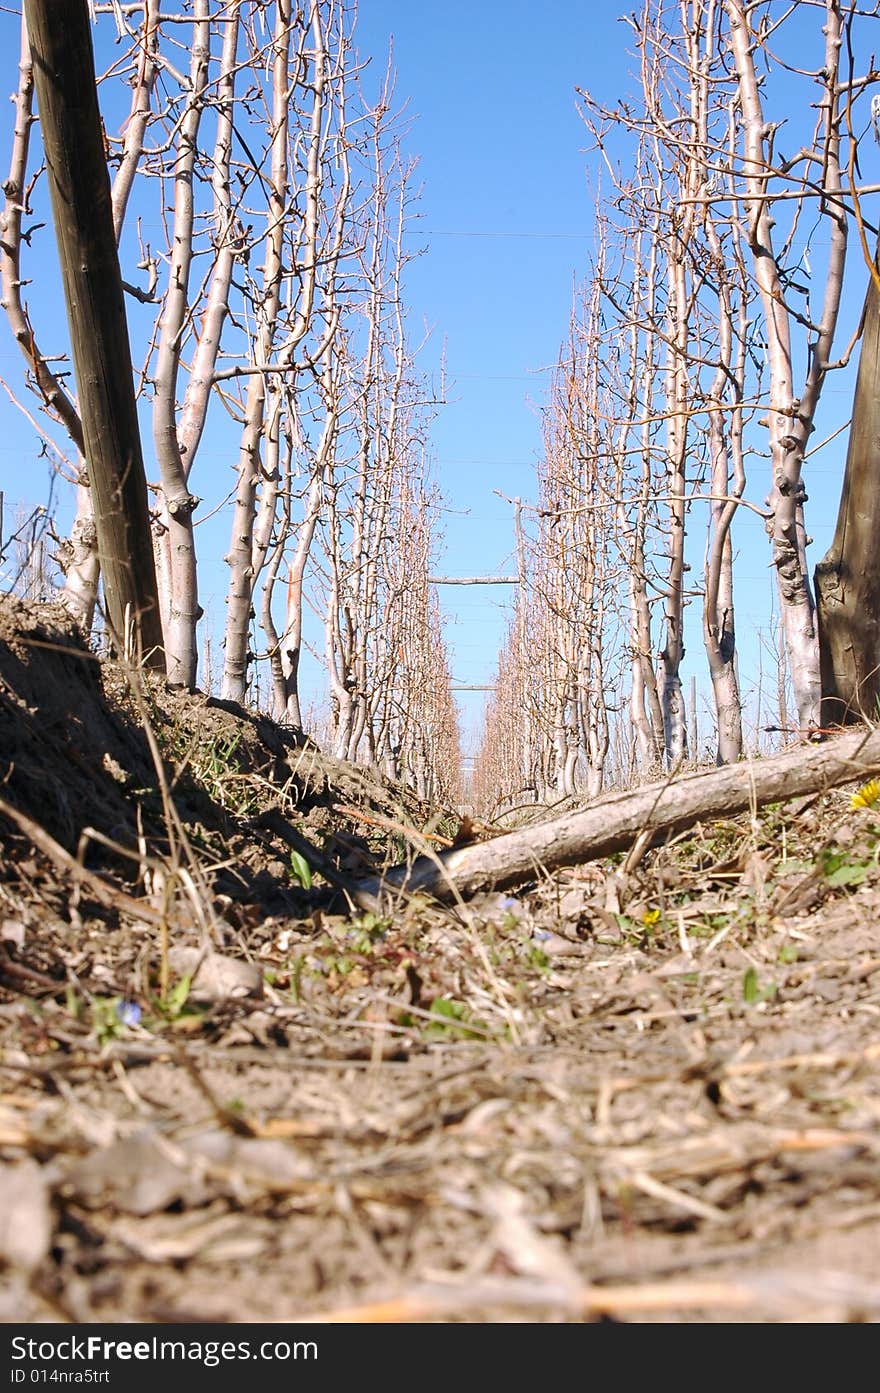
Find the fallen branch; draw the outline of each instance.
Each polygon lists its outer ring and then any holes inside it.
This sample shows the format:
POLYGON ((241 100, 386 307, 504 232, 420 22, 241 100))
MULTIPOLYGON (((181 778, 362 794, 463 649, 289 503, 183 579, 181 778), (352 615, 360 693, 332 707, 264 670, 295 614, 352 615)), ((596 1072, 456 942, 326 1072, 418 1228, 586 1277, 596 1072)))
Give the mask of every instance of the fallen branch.
POLYGON ((673 778, 631 791, 605 796, 584 809, 525 827, 486 842, 441 852, 434 858, 420 857, 410 864, 396 866, 380 877, 365 878, 356 883, 361 891, 377 896, 393 891, 426 892, 442 900, 519 886, 545 873, 629 848, 643 832, 674 834, 702 821, 734 815, 747 809, 820 792, 880 772, 880 730, 862 728, 818 746, 801 747, 773 756, 673 778))

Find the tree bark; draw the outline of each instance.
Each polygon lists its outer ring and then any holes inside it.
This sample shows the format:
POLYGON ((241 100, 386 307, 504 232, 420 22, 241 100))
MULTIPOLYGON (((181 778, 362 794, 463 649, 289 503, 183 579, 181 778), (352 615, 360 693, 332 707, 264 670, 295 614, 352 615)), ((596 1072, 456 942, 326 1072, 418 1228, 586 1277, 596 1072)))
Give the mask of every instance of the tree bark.
POLYGON ((71 339, 109 625, 117 641, 123 642, 129 624, 133 624, 138 648, 149 665, 163 668, 162 641, 150 533, 146 486, 133 384, 129 342, 98 104, 86 0, 26 0, 25 7, 71 339))
POLYGON ((880 529, 880 306, 876 284, 872 277, 867 294, 860 355, 841 499, 836 529, 830 549, 816 567, 815 580, 818 613, 823 725, 850 724, 864 718, 876 719, 880 697, 880 551, 877 540, 880 529))
POLYGON ((177 389, 185 327, 190 314, 189 279, 194 256, 193 237, 196 215, 194 187, 198 160, 198 139, 210 66, 211 33, 207 0, 198 0, 194 7, 188 101, 181 120, 173 169, 173 217, 167 288, 164 296, 153 381, 153 437, 161 484, 160 506, 155 540, 157 572, 168 582, 161 584, 163 626, 169 682, 192 690, 195 685, 197 666, 196 625, 201 614, 197 594, 197 574, 193 514, 199 501, 188 489, 188 466, 184 462, 177 422, 177 389))
POLYGON ((95 522, 89 488, 86 482, 77 483, 76 515, 68 538, 62 540, 55 558, 66 579, 61 602, 73 616, 86 636, 91 633, 98 596, 100 569, 95 522))
POLYGON ((644 829, 660 833, 677 833, 701 820, 734 815, 749 808, 806 795, 863 778, 880 770, 880 730, 858 730, 818 746, 800 747, 775 756, 659 782, 632 792, 607 795, 586 809, 517 830, 484 843, 453 850, 391 869, 385 876, 358 881, 358 889, 374 895, 402 890, 426 892, 442 900, 471 896, 484 891, 512 888, 569 865, 580 864, 629 847, 644 829))
MULTIPOLYGON (((825 0, 824 63, 815 80, 822 85, 814 158, 821 167, 819 212, 825 219, 830 242, 821 311, 808 330, 808 367, 799 396, 794 391, 792 328, 798 321, 789 305, 790 288, 784 253, 774 250, 773 182, 776 177, 773 150, 774 124, 768 120, 755 52, 761 45, 757 32, 757 7, 746 0, 724 0, 729 22, 731 52, 736 65, 743 126, 743 185, 746 196, 747 232, 764 319, 770 382, 767 418, 774 485, 767 500, 772 513, 767 525, 772 544, 790 669, 800 728, 807 729, 822 724, 820 659, 815 606, 807 567, 804 510, 806 499, 802 468, 831 354, 839 314, 847 240, 847 216, 842 212, 840 155, 841 97, 846 85, 839 81, 839 54, 842 41, 843 19, 839 0, 825 0)), ((801 179, 805 198, 816 167, 811 164, 809 176, 801 179)))

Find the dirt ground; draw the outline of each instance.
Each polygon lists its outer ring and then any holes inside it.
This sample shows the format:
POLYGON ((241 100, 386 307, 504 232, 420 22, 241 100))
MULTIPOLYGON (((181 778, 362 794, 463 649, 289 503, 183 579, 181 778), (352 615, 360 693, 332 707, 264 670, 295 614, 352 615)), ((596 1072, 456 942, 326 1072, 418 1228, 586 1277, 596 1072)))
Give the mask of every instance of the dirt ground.
POLYGON ((351 911, 339 887, 456 826, 262 720, 206 700, 130 684, 122 672, 87 657, 60 611, 3 602, 0 619, 0 1321, 444 1320, 875 1321, 880 1313, 880 941, 880 807, 851 808, 852 788, 692 830, 630 865, 621 855, 451 909, 401 897, 378 912, 351 911))

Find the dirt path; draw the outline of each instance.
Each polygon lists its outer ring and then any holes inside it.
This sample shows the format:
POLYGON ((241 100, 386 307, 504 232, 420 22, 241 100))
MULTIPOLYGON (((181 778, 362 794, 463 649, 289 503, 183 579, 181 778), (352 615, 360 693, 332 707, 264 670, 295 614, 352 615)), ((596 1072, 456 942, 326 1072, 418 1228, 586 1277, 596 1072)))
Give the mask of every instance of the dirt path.
MULTIPOLYGON (((248 1321, 320 1316, 370 1319, 875 1320, 880 1312, 880 947, 878 929, 880 814, 850 807, 850 791, 685 833, 624 876, 618 859, 558 874, 518 896, 488 895, 457 911, 409 898, 384 915, 338 913, 260 826, 261 799, 273 801, 340 866, 378 853, 369 822, 341 829, 329 765, 292 811, 290 782, 300 753, 241 731, 235 757, 211 771, 184 699, 176 709, 176 748, 165 756, 193 863, 155 832, 139 866, 92 841, 86 866, 107 885, 143 902, 143 916, 99 902, 7 819, 0 884, 0 1321, 248 1321), (185 731, 199 779, 185 787, 185 731)), ((106 677, 92 689, 101 712, 44 728, 38 797, 30 800, 20 761, 6 791, 23 816, 37 817, 75 856, 83 822, 96 822, 94 753, 75 755, 98 730, 120 803, 101 835, 123 841, 125 814, 155 815, 134 727, 124 729, 106 677)), ((51 701, 34 655, 41 651, 21 618, 0 637, 0 732, 16 734, 3 763, 34 759, 51 701)), ((230 733, 215 710, 214 755, 230 733)), ((376 819, 413 817, 390 801, 376 819)))

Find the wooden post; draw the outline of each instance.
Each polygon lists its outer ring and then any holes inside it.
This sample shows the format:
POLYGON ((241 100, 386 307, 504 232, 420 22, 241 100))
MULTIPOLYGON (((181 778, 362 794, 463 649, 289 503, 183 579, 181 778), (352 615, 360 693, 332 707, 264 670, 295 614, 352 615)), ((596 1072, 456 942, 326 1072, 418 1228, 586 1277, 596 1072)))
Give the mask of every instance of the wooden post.
POLYGON ((690 747, 689 754, 691 761, 699 761, 698 744, 697 683, 696 676, 692 674, 690 680, 689 741, 690 747))
POLYGON ((117 642, 124 641, 128 625, 133 625, 136 644, 151 667, 165 668, 144 473, 121 276, 111 213, 110 188, 98 105, 87 0, 24 0, 38 104, 71 341, 108 621, 117 642))

